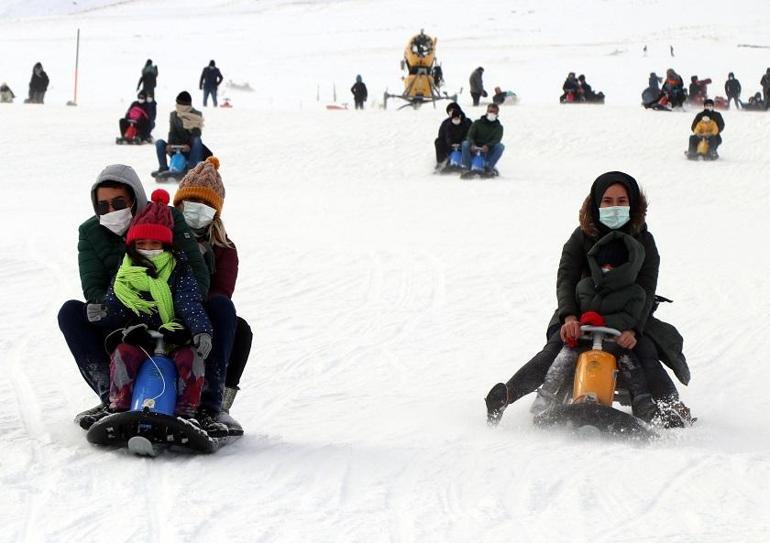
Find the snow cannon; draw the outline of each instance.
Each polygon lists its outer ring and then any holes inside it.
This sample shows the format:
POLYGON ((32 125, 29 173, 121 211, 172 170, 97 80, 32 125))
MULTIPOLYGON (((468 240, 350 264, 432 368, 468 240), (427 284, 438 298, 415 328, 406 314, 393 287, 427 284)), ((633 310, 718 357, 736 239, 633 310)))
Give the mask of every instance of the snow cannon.
POLYGON ((149 411, 173 416, 175 407, 177 392, 177 371, 174 363, 165 353, 164 338, 161 333, 154 331, 149 331, 150 336, 156 340, 156 346, 153 356, 149 356, 139 371, 134 385, 131 406, 131 411, 149 411))
POLYGON ((618 336, 620 332, 612 328, 588 326, 582 326, 581 330, 592 334, 593 349, 580 354, 577 363, 572 395, 574 403, 592 402, 607 406, 612 406, 616 385, 618 367, 616 358, 611 354, 603 350, 603 340, 607 335, 618 336))
POLYGON ((534 423, 539 426, 564 426, 583 432, 588 428, 590 434, 602 433, 616 437, 649 440, 658 436, 645 422, 631 414, 612 407, 614 402, 623 403, 631 397, 626 389, 617 390, 618 361, 614 355, 604 350, 604 343, 610 341, 621 334, 618 330, 606 327, 582 325, 581 330, 582 334, 580 341, 592 341, 592 348, 579 356, 576 363, 572 386, 564 395, 560 392, 558 397, 540 390, 532 410, 536 412, 534 423), (542 403, 535 409, 544 396, 551 396, 547 408, 541 410, 542 403))
POLYGON ((408 102, 398 109, 412 105, 415 109, 425 102, 434 103, 438 100, 448 99, 453 101, 457 100, 457 94, 450 96, 445 92, 440 92, 438 86, 440 82, 434 78, 434 74, 442 72, 435 70, 437 38, 430 37, 421 30, 419 34, 415 35, 407 42, 404 52, 404 56, 401 62, 401 68, 407 73, 402 78, 405 90, 400 95, 384 93, 384 107, 387 108, 388 98, 398 98, 408 102))

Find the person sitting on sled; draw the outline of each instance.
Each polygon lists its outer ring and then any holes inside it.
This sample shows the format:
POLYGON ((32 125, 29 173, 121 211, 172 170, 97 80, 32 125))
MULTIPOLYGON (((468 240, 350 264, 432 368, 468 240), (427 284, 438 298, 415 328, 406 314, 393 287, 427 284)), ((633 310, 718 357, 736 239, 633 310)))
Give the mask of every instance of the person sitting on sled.
POLYGON ((148 329, 162 332, 172 349, 169 355, 176 365, 179 383, 175 415, 193 419, 197 413, 203 387, 206 360, 212 348, 212 326, 204 308, 196 279, 184 253, 172 249, 174 221, 169 203, 169 195, 164 189, 157 189, 152 196, 152 200, 132 221, 126 236, 126 252, 105 298, 103 307, 104 317, 99 321, 99 325, 114 332, 118 342, 110 351, 110 389, 109 398, 111 411, 127 411, 130 407, 134 381, 140 368, 153 348, 154 342, 148 335, 148 329))
POLYGON ((143 90, 137 94, 137 99, 129 107, 124 117, 119 120, 119 124, 121 137, 128 141, 138 139, 149 143, 153 140, 150 135, 151 127, 150 109, 147 101, 147 97, 143 90))
POLYGON ((175 111, 170 112, 168 142, 162 139, 156 140, 156 151, 159 165, 159 169, 151 173, 153 177, 168 170, 167 145, 180 145, 186 147, 187 166, 189 170, 212 154, 205 146, 201 139, 204 120, 201 112, 193 108, 191 95, 186 91, 182 91, 177 95, 175 111))
POLYGON ((434 141, 436 156, 436 170, 440 169, 445 165, 454 145, 461 145, 466 138, 468 132, 471 126, 471 121, 466 116, 460 106, 455 102, 451 102, 446 109, 448 116, 441 124, 438 132, 438 136, 434 141))
POLYGON ((503 127, 498 118, 500 108, 495 104, 489 104, 485 115, 474 121, 467 133, 466 139, 462 143, 462 168, 466 171, 470 169, 472 154, 480 152, 485 156, 486 160, 485 170, 489 173, 497 174, 495 166, 501 157, 505 148, 501 142, 503 135, 503 127))
POLYGON ((226 232, 221 216, 225 198, 225 190, 219 170, 219 160, 212 156, 187 173, 180 183, 173 200, 174 207, 180 211, 193 232, 210 273, 211 283, 204 305, 214 328, 214 338, 212 356, 215 363, 207 364, 206 375, 207 384, 201 399, 201 410, 205 410, 219 422, 223 423, 231 436, 243 434, 242 426, 228 413, 239 389, 238 385, 249 356, 253 335, 249 325, 236 311, 232 301, 238 275, 238 251, 226 232))
POLYGON ((661 90, 666 97, 667 103, 671 105, 671 107, 681 107, 686 99, 683 80, 673 69, 668 69, 666 73, 666 77, 661 90))
MULTIPOLYGON (((646 292, 636 281, 644 260, 645 253, 643 245, 628 234, 615 230, 602 237, 586 254, 591 276, 584 277, 578 284, 576 290, 576 302, 581 312, 580 325, 606 326, 618 330, 630 330, 639 326, 646 301, 646 292)), ((537 415, 563 402, 571 392, 578 355, 590 347, 586 345, 580 345, 574 338, 569 338, 548 370, 543 385, 537 390, 537 397, 530 411, 537 415)), ((604 349, 616 355, 622 379, 631 396, 633 414, 649 423, 657 412, 641 368, 631 351, 611 342, 604 349)), ((605 208, 610 213, 617 213, 615 208, 605 208)))
POLYGON ((563 93, 560 97, 560 103, 571 102, 577 101, 577 96, 579 84, 574 72, 569 72, 569 73, 563 84, 563 93))
POLYGON ((704 114, 697 123, 689 140, 688 157, 692 158, 698 156, 698 145, 705 139, 708 144, 708 157, 713 159, 718 157, 717 148, 721 140, 719 133, 719 129, 716 122, 704 114))
POLYGON ((603 102, 605 97, 603 92, 594 92, 590 84, 588 84, 584 75, 580 74, 578 77, 578 88, 577 93, 578 101, 592 103, 603 102))
POLYGON ((612 231, 620 231, 633 237, 644 246, 644 260, 635 282, 646 291, 645 307, 640 321, 635 329, 622 330, 616 342, 620 347, 633 350, 642 366, 651 394, 657 405, 664 427, 691 425, 690 410, 681 402, 677 389, 660 361, 671 367, 681 382, 687 384, 690 378, 689 369, 682 351, 682 338, 673 326, 654 317, 660 257, 653 236, 646 226, 647 200, 634 178, 624 172, 612 171, 600 175, 594 182, 580 209, 579 224, 563 247, 557 275, 557 293, 558 307, 547 327, 547 344, 506 382, 494 385, 485 398, 488 424, 494 425, 499 422, 506 407, 535 390, 543 383, 548 370, 565 342, 580 337, 579 309, 575 295, 579 281, 590 274, 587 254, 597 241, 612 231), (602 212, 603 208, 617 208, 614 213, 602 212))
POLYGON ((702 137, 708 137, 709 141, 709 158, 718 158, 717 148, 722 142, 721 134, 726 126, 722 114, 714 110, 714 102, 711 98, 704 101, 704 109, 696 115, 691 125, 691 129, 693 134, 690 138, 688 154, 690 156, 696 154, 697 146, 702 137), (700 129, 703 133, 699 136, 696 131, 696 127, 704 117, 708 117, 710 121, 716 124, 716 134, 710 125, 706 124, 700 129))
POLYGON ((15 97, 15 95, 8 85, 4 81, 0 86, 0 103, 12 103, 15 97))
MULTIPOLYGON (((62 306, 58 315, 59 326, 81 374, 88 385, 100 399, 99 404, 78 414, 74 421, 85 429, 108 414, 109 396, 109 358, 103 347, 107 331, 97 324, 105 314, 103 304, 109 287, 126 251, 125 236, 132 219, 143 211, 147 203, 147 197, 137 174, 129 165, 115 164, 104 167, 91 187, 90 200, 92 215, 80 225, 78 232, 78 266, 84 300, 68 300, 62 306)), ((194 237, 182 214, 174 208, 170 208, 174 221, 173 244, 184 252, 188 263, 194 271, 199 289, 203 296, 209 291, 210 275, 194 237)))

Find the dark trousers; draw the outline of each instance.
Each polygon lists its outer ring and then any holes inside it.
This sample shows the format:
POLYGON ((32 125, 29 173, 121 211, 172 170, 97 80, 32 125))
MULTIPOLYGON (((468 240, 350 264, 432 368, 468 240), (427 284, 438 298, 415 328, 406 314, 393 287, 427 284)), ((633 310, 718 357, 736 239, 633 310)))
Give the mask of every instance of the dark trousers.
POLYGON ((235 334, 231 354, 227 368, 226 380, 225 383, 228 388, 237 388, 249 357, 253 338, 253 334, 249 325, 242 317, 236 317, 236 323, 235 334))
POLYGON ((436 138, 434 143, 435 147, 436 157, 436 162, 441 163, 445 161, 448 157, 451 150, 447 145, 446 141, 442 138, 436 138))
POLYGON ((203 104, 205 108, 207 105, 207 101, 209 96, 211 96, 213 103, 214 107, 218 107, 217 98, 217 88, 215 87, 211 88, 207 87, 203 87, 203 104))
MULTIPOLYGON (((714 136, 705 136, 709 144, 709 152, 715 151, 722 142, 721 135, 716 135, 714 136)), ((697 148, 698 144, 703 136, 691 135, 689 139, 689 146, 688 153, 693 154, 697 153, 697 148)))
POLYGON ((637 339, 637 344, 633 350, 644 372, 649 390, 655 400, 659 400, 674 401, 679 399, 678 392, 670 376, 659 360, 659 355, 656 347, 653 341, 649 337, 642 336, 637 339))
POLYGON ((543 384, 547 373, 553 362, 563 347, 563 343, 560 337, 559 329, 549 337, 549 338, 542 350, 538 353, 516 372, 506 384, 508 391, 508 399, 509 403, 513 403, 522 397, 534 391, 543 384))
MULTIPOLYGON (((205 154, 205 147, 202 143, 201 138, 197 137, 193 137, 190 146, 190 151, 186 155, 188 159, 187 168, 191 169, 200 162, 205 154)), ((165 140, 160 139, 155 142, 156 148, 156 153, 158 160, 160 170, 168 170, 168 161, 166 149, 168 144, 165 140)))
POLYGON ((105 332, 88 321, 86 315, 85 303, 78 300, 68 300, 61 308, 58 315, 59 326, 81 374, 86 382, 105 404, 109 404, 110 380, 109 356, 104 346, 105 332))
POLYGON ((365 100, 361 99, 354 98, 355 109, 357 110, 359 109, 363 110, 364 108, 364 101, 365 100))
POLYGON ((205 308, 213 327, 213 335, 212 350, 206 361, 205 378, 205 384, 201 399, 201 407, 218 414, 221 409, 228 364, 233 348, 233 344, 236 328, 236 317, 234 305, 230 299, 222 295, 214 295, 203 304, 205 308))
POLYGON ((480 101, 481 93, 476 93, 472 92, 470 93, 473 101, 473 106, 478 106, 480 101))
POLYGON ((735 102, 736 108, 740 109, 742 107, 739 94, 738 96, 728 96, 727 106, 729 109, 730 105, 730 102, 733 101, 735 102))

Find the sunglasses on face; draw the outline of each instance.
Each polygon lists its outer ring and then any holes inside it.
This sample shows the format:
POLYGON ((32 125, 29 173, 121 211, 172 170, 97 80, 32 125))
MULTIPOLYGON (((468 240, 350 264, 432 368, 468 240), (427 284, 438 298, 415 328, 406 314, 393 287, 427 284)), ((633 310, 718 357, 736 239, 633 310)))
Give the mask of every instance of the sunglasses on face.
POLYGON ((99 200, 97 203, 97 213, 100 215, 104 215, 110 212, 110 209, 117 211, 125 209, 129 206, 128 202, 125 197, 119 196, 109 200, 99 200))

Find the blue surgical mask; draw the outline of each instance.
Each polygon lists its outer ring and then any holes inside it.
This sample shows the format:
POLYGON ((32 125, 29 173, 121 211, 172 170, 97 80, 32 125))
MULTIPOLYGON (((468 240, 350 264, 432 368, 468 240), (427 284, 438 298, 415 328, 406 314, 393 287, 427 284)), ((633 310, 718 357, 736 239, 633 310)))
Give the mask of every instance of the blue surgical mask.
POLYGON ((602 224, 613 230, 620 228, 630 221, 630 206, 614 206, 612 207, 603 207, 599 208, 599 219, 602 224))

